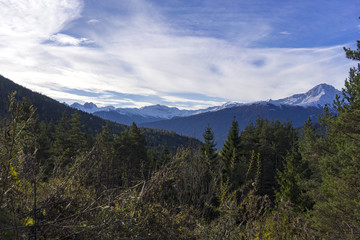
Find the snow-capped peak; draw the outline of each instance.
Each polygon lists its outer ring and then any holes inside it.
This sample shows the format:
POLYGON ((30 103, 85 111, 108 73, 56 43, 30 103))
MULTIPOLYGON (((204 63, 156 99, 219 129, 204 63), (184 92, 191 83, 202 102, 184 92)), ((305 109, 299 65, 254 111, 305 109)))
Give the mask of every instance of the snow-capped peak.
POLYGON ((332 104, 332 103, 336 97, 336 95, 340 95, 341 93, 340 91, 336 89, 332 86, 327 84, 319 84, 305 93, 301 94, 296 94, 292 96, 285 98, 277 100, 272 100, 268 101, 269 103, 276 104, 282 104, 302 106, 324 106, 327 104, 332 104))
POLYGON ((139 114, 144 116, 160 118, 166 119, 170 119, 174 117, 182 117, 191 115, 193 111, 189 110, 181 110, 175 107, 169 107, 162 105, 157 104, 157 105, 146 106, 139 109, 139 114))
POLYGON ((100 108, 95 104, 91 102, 87 102, 82 105, 76 102, 76 103, 71 104, 70 107, 80 110, 85 112, 92 113, 100 111, 108 111, 116 109, 112 106, 100 107, 100 108))

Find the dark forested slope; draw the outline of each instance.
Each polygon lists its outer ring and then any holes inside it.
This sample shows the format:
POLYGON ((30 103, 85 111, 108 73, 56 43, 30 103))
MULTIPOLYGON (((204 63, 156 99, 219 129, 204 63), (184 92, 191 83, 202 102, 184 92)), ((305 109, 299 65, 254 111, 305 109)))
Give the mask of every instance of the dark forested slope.
MULTIPOLYGON (((76 111, 78 111, 57 101, 42 94, 35 92, 17 84, 10 80, 0 75, 0 117, 2 118, 6 116, 8 112, 9 102, 9 95, 16 90, 16 99, 21 101, 25 100, 32 104, 36 108, 36 112, 41 121, 49 122, 51 121, 56 122, 61 119, 63 112, 66 112, 68 116, 76 111)), ((169 132, 143 128, 143 130, 146 136, 147 142, 149 146, 159 146, 166 142, 171 149, 175 149, 181 145, 187 146, 200 144, 197 140, 182 136, 169 132)), ((115 134, 119 134, 129 127, 127 126, 109 121, 85 112, 79 111, 81 121, 84 126, 84 130, 88 133, 94 135, 101 132, 103 126, 107 125, 111 132, 115 134)))

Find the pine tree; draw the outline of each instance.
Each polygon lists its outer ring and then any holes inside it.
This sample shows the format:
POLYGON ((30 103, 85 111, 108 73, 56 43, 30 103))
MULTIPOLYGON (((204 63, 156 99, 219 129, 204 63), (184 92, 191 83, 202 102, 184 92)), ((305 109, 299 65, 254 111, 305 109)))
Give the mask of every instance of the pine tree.
POLYGON ((112 135, 107 125, 103 127, 102 132, 96 136, 95 146, 94 146, 96 158, 98 162, 97 167, 98 167, 97 172, 95 170, 94 175, 93 184, 97 183, 97 185, 104 185, 111 188, 120 185, 121 176, 119 168, 116 164, 114 157, 114 152, 113 148, 114 144, 114 140, 112 135))
POLYGON ((121 172, 123 184, 127 185, 125 186, 131 185, 138 181, 147 179, 149 171, 149 163, 147 159, 147 152, 145 135, 140 130, 134 122, 130 128, 122 132, 120 136, 115 136, 114 141, 114 154, 115 156, 114 163, 121 172))
POLYGON ((281 201, 286 201, 290 202, 293 206, 295 210, 300 211, 304 211, 311 207, 312 203, 306 195, 303 182, 305 181, 307 172, 308 171, 307 166, 303 161, 301 156, 296 146, 295 145, 287 155, 285 159, 284 166, 282 171, 278 170, 277 177, 277 181, 279 186, 279 190, 275 192, 276 200, 279 205, 281 201))
POLYGON ((54 135, 55 140, 53 149, 54 155, 58 155, 57 156, 66 154, 68 146, 70 145, 68 141, 67 134, 70 128, 69 118, 66 112, 64 111, 61 118, 57 123, 55 130, 55 137, 54 135))
POLYGON ((79 111, 75 111, 71 116, 69 127, 68 137, 70 145, 71 150, 71 154, 74 155, 78 152, 85 150, 87 146, 87 138, 86 134, 83 129, 84 127, 81 123, 80 115, 79 111))
POLYGON ((129 132, 130 139, 131 145, 131 155, 133 164, 134 172, 137 172, 141 174, 141 179, 145 179, 149 176, 145 176, 146 173, 148 173, 149 164, 148 163, 147 158, 146 139, 144 133, 140 131, 140 130, 134 122, 130 127, 129 132))
POLYGON ((215 149, 216 145, 214 138, 214 134, 209 125, 205 130, 204 134, 203 135, 204 143, 202 146, 202 158, 211 166, 215 167, 217 158, 216 147, 215 149))
POLYGON ((221 151, 223 175, 223 180, 226 181, 230 181, 230 180, 232 173, 234 164, 238 163, 239 157, 238 150, 240 142, 239 130, 239 126, 238 123, 234 117, 232 124, 229 130, 227 138, 225 142, 221 151))

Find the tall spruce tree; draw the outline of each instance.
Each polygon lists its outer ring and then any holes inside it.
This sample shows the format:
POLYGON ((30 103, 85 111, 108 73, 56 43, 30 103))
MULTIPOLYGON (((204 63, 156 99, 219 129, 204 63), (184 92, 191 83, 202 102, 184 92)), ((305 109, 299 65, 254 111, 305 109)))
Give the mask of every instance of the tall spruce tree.
POLYGON ((123 184, 127 185, 131 185, 140 180, 144 180, 149 172, 149 164, 147 160, 147 156, 146 141, 144 133, 140 131, 140 130, 134 122, 130 127, 130 128, 122 132, 120 136, 115 136, 114 143, 115 165, 120 166, 123 184))
POLYGON ((303 184, 304 179, 306 179, 306 175, 308 170, 307 165, 304 163, 302 158, 296 145, 294 145, 292 149, 288 153, 284 161, 283 171, 277 170, 277 181, 279 186, 279 190, 275 191, 276 200, 280 205, 282 201, 290 202, 293 206, 296 211, 304 211, 311 207, 312 203, 306 195, 305 190, 303 184))
POLYGON ((233 175, 234 169, 235 166, 239 159, 239 152, 238 150, 240 142, 239 129, 239 125, 237 121, 234 116, 234 118, 232 122, 232 124, 229 130, 227 138, 225 142, 221 151, 223 176, 223 181, 231 181, 231 176, 233 175))
POLYGON ((216 148, 215 149, 216 145, 214 138, 214 134, 209 125, 205 130, 204 134, 203 135, 204 143, 202 146, 202 156, 207 162, 208 160, 209 165, 214 165, 217 157, 216 148))
POLYGON ((240 143, 239 130, 239 125, 236 119, 234 118, 232 122, 232 124, 230 128, 226 139, 222 149, 221 151, 221 155, 226 165, 230 165, 231 160, 233 156, 234 150, 236 150, 238 147, 240 143))
POLYGON ((209 125, 205 130, 204 135, 203 133, 204 144, 202 145, 201 152, 202 155, 201 158, 205 167, 204 175, 204 179, 208 184, 208 188, 215 187, 216 184, 221 174, 219 171, 220 164, 217 152, 216 151, 216 144, 214 139, 214 135, 212 130, 209 125))

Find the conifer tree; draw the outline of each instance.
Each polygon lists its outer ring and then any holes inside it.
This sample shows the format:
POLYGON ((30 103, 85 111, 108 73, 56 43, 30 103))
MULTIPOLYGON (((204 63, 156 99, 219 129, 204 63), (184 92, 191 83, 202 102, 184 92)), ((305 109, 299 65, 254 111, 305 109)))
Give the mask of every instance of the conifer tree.
POLYGON ((120 136, 115 136, 114 143, 115 165, 120 166, 122 178, 125 185, 133 184, 137 181, 146 179, 149 172, 149 164, 147 160, 147 156, 146 141, 144 133, 140 131, 140 130, 134 122, 130 128, 122 132, 120 136))
MULTIPOLYGON (((313 139, 310 145, 307 142, 303 156, 314 169, 314 174, 313 179, 318 181, 318 187, 313 192, 312 196, 315 202, 313 213, 314 227, 318 232, 320 236, 330 239, 357 239, 360 234, 360 206, 359 202, 360 182, 359 174, 360 170, 360 129, 359 125, 360 119, 360 66, 358 63, 358 67, 350 69, 349 77, 345 82, 345 86, 342 91, 343 95, 343 99, 338 97, 334 105, 338 115, 334 115, 327 107, 321 121, 326 130, 325 136, 321 137, 304 139, 313 139)), ((359 50, 355 51, 346 49, 347 57, 354 60, 358 60, 359 50)))
POLYGON ((149 166, 147 161, 147 157, 146 140, 144 133, 140 131, 140 130, 134 122, 133 123, 130 127, 129 132, 129 133, 131 145, 131 154, 132 160, 130 160, 134 163, 133 168, 134 166, 134 172, 140 172, 141 174, 142 179, 148 178, 145 175, 148 171, 149 166))
POLYGON ((219 178, 220 180, 221 175, 219 158, 215 148, 216 147, 216 143, 215 143, 213 131, 211 129, 209 125, 205 130, 204 135, 203 133, 204 143, 201 149, 201 159, 203 163, 202 163, 204 167, 204 172, 203 181, 205 182, 204 186, 206 186, 206 192, 211 192, 216 188, 219 178))
POLYGON ((69 127, 68 137, 72 156, 73 155, 75 155, 77 151, 78 152, 85 150, 85 149, 87 145, 87 138, 86 134, 83 129, 84 126, 81 123, 80 115, 79 111, 76 110, 71 116, 71 118, 69 124, 70 129, 69 127))
POLYGON ((114 187, 120 184, 121 175, 119 169, 120 167, 116 165, 114 158, 113 142, 113 138, 107 125, 103 127, 102 132, 96 136, 95 147, 96 160, 99 161, 98 170, 100 176, 93 176, 96 179, 92 180, 108 187, 114 187))
POLYGON ((223 180, 228 181, 226 180, 230 180, 231 175, 232 167, 237 162, 239 158, 238 150, 240 142, 239 130, 239 126, 238 123, 234 117, 232 124, 229 130, 227 138, 225 142, 221 151, 223 175, 223 180))
POLYGON ((70 127, 70 125, 67 113, 64 111, 61 118, 57 123, 55 133, 55 140, 53 150, 55 155, 58 155, 65 154, 69 145, 68 139, 67 136, 67 132, 69 131, 70 127))
POLYGON ((214 138, 214 134, 209 125, 205 130, 204 134, 203 135, 204 143, 202 146, 202 156, 205 161, 211 166, 215 166, 217 157, 216 148, 215 149, 216 145, 214 138))
POLYGON ((297 211, 303 211, 311 207, 311 202, 304 193, 305 191, 303 184, 305 177, 307 169, 298 150, 297 146, 294 146, 290 152, 287 155, 285 159, 284 166, 282 171, 277 170, 277 181, 279 185, 279 190, 275 192, 277 202, 280 204, 281 201, 289 201, 297 211))

